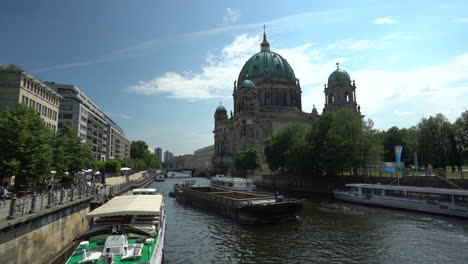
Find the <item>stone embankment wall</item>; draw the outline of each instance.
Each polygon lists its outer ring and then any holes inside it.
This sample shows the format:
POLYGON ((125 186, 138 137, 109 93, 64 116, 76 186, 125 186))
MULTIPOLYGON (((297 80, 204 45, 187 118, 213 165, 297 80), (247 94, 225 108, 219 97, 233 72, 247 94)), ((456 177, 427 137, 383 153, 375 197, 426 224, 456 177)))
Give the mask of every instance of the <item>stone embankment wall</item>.
MULTIPOLYGON (((76 200, 31 214, 20 216, 11 220, 0 220, 0 264, 46 264, 62 262, 66 252, 74 248, 76 244, 73 240, 78 237, 85 234, 89 228, 89 224, 84 216, 90 211, 91 205, 96 197, 92 195, 87 197, 76 200)), ((107 184, 109 188, 114 188, 116 193, 122 188, 130 187, 136 184, 147 185, 152 182, 153 178, 148 178, 130 186, 126 186, 126 181, 142 179, 146 171, 142 171, 131 175, 110 178, 106 179, 107 184)))
POLYGON ((137 180, 143 177, 143 175, 148 171, 142 171, 129 175, 119 176, 106 178, 106 184, 108 185, 112 185, 119 184, 127 182, 131 180, 137 180))
POLYGON ((7 221, 0 224, 0 263, 5 264, 9 263, 28 264, 34 264, 51 263, 73 245, 73 239, 86 233, 89 228, 88 222, 86 221, 85 216, 89 211, 91 198, 87 198, 74 203, 55 208, 47 209, 26 219, 24 218, 7 221))
MULTIPOLYGON (((306 177, 304 178, 292 176, 276 175, 254 175, 254 183, 259 187, 271 190, 277 190, 293 192, 306 196, 316 194, 331 195, 333 190, 343 188, 345 184, 349 183, 396 184, 414 186, 444 188, 455 188, 453 185, 435 176, 409 176, 397 178, 398 177, 368 177, 338 176, 316 177, 306 177)), ((465 189, 468 189, 468 179, 450 179, 451 182, 465 189)))

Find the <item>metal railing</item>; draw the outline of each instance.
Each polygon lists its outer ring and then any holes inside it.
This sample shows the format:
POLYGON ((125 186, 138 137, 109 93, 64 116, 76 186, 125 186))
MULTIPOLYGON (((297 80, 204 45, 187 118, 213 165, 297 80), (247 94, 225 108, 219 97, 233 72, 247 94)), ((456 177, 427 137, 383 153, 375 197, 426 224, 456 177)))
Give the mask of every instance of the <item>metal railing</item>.
POLYGON ((130 190, 131 188, 138 187, 153 180, 153 177, 145 177, 140 179, 118 184, 103 186, 91 186, 84 184, 67 188, 62 188, 58 190, 52 190, 40 192, 33 191, 31 194, 27 194, 21 197, 12 196, 12 198, 5 201, 0 201, 0 221, 5 220, 9 220, 51 208, 85 198, 90 198, 94 196, 94 199, 99 203, 103 203, 115 196, 120 195, 130 190))

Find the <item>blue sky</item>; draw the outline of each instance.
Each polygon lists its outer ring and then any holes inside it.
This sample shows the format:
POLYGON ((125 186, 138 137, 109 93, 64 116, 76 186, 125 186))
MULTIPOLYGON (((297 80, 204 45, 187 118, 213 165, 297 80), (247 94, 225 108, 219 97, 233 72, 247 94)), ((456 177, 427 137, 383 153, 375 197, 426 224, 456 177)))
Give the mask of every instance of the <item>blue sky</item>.
POLYGON ((338 61, 356 82, 358 102, 367 118, 373 119, 377 128, 386 129, 392 126, 407 127, 417 124, 420 119, 441 112, 453 122, 468 105, 468 1, 326 1, 183 1, 110 1, 18 1, 3 2, 0 11, 1 40, 0 45, 0 64, 17 64, 41 79, 78 86, 121 126, 131 140, 145 140, 152 148, 159 146, 176 154, 185 154, 213 143, 213 113, 220 101, 232 110, 232 86, 246 60, 258 51, 264 23, 272 49, 287 59, 301 83, 303 111, 309 112, 315 103, 320 113, 324 103, 323 86, 338 61))

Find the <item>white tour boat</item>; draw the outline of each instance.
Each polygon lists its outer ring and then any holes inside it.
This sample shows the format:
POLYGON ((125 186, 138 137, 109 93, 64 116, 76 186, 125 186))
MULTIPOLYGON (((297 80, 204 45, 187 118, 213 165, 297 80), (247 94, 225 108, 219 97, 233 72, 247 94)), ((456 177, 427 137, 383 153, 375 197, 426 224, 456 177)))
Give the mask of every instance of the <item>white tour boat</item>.
POLYGON ((462 217, 468 217, 468 190, 421 187, 393 185, 369 184, 355 183, 357 184, 346 184, 346 190, 342 190, 334 191, 334 195, 337 200, 379 206, 402 209, 413 210, 423 212, 439 214, 462 217))
POLYGON ((213 177, 212 177, 210 182, 211 186, 230 190, 237 191, 251 191, 256 188, 256 187, 253 180, 251 179, 234 177, 230 177, 222 175, 217 175, 213 177))
POLYGON ((101 206, 86 215, 87 219, 91 220, 91 229, 87 234, 77 239, 82 241, 66 263, 71 264, 93 263, 100 264, 142 263, 159 264, 163 262, 163 256, 166 220, 164 199, 161 194, 151 195, 136 195, 117 196, 101 206))

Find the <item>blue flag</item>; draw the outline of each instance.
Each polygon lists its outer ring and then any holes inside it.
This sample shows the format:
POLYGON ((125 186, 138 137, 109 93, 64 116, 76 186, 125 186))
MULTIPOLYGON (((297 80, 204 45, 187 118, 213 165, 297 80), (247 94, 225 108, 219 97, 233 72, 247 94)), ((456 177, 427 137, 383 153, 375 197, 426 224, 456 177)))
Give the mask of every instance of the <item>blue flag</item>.
POLYGON ((417 169, 419 169, 418 163, 418 159, 416 151, 414 154, 414 163, 415 169, 419 170, 417 169))
POLYGON ((403 147, 401 146, 395 146, 395 152, 396 162, 399 167, 401 163, 401 155, 403 147))

